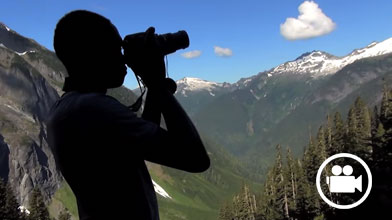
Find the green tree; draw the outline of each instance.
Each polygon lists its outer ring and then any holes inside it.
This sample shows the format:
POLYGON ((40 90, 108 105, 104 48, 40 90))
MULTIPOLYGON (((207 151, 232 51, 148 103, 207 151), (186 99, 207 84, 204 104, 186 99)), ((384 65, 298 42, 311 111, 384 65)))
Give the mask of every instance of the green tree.
POLYGON ((309 183, 305 174, 305 172, 301 160, 297 160, 296 163, 297 167, 298 179, 297 186, 298 184, 296 199, 296 209, 294 213, 292 213, 292 216, 296 219, 306 220, 310 220, 313 219, 314 215, 312 214, 313 206, 311 203, 311 191, 309 183))
POLYGON ((293 157, 290 147, 287 147, 286 159, 287 163, 285 174, 285 177, 287 181, 287 188, 288 190, 287 195, 289 202, 289 209, 291 210, 295 210, 296 208, 296 198, 298 185, 297 184, 298 180, 298 176, 296 163, 293 157))
POLYGON ((19 205, 20 206, 10 185, 8 183, 6 186, 6 208, 8 211, 8 216, 7 220, 19 220, 24 219, 24 213, 23 215, 19 209, 19 205))
POLYGON ((336 112, 334 116, 332 134, 332 138, 331 142, 332 148, 331 146, 329 153, 328 151, 329 156, 339 153, 341 153, 343 152, 345 148, 346 132, 346 127, 340 113, 338 112, 336 112))
POLYGON ((357 121, 356 136, 358 140, 357 139, 357 144, 356 149, 357 155, 362 156, 362 158, 368 161, 370 161, 371 157, 371 124, 371 114, 368 107, 366 105, 361 99, 362 98, 358 97, 355 102, 354 106, 356 121, 357 121))
POLYGON ((43 197, 38 187, 37 187, 35 188, 34 188, 30 196, 29 203, 29 209, 30 213, 29 218, 31 220, 50 220, 49 213, 44 201, 43 197))
POLYGON ((71 216, 68 210, 66 208, 64 209, 59 213, 58 220, 71 220, 71 216))
POLYGON ((287 209, 289 208, 286 182, 284 176, 284 169, 282 161, 281 145, 276 145, 276 152, 277 152, 274 165, 269 171, 267 177, 264 187, 264 191, 262 195, 263 200, 262 201, 261 209, 261 213, 264 219, 269 219, 273 220, 278 219, 287 219, 289 214, 287 209))
POLYGON ((333 155, 335 150, 334 148, 333 150, 333 142, 332 144, 333 138, 333 122, 329 114, 327 116, 327 122, 325 128, 325 138, 326 150, 327 156, 333 155))
POLYGON ((381 103, 380 114, 380 118, 381 122, 385 125, 388 120, 391 116, 391 108, 392 106, 390 104, 390 93, 387 88, 385 84, 383 90, 383 95, 381 103))
POLYGON ((7 215, 7 206, 6 197, 7 199, 6 190, 6 186, 2 178, 0 178, 0 219, 5 219, 7 218, 6 213, 7 215))
POLYGON ((272 167, 268 172, 266 181, 265 181, 264 185, 264 189, 261 198, 262 199, 259 206, 260 212, 263 217, 263 219, 268 220, 276 219, 280 216, 279 212, 274 209, 275 204, 276 200, 276 187, 274 181, 274 173, 272 167))
POLYGON ((223 208, 220 213, 223 217, 230 216, 237 220, 245 220, 254 219, 256 215, 256 207, 257 209, 255 195, 251 194, 250 191, 249 187, 247 184, 243 183, 241 189, 241 190, 238 195, 234 196, 233 200, 234 212, 235 213, 228 213, 223 208))
POLYGON ((10 185, 9 184, 5 184, 5 183, 0 177, 0 219, 5 220, 24 220, 25 215, 21 213, 19 209, 19 204, 10 185))

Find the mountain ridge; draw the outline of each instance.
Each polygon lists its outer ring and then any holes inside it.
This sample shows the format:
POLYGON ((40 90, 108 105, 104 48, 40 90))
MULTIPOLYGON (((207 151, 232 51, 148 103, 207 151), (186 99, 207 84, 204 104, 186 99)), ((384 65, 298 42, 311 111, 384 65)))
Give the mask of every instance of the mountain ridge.
POLYGON ((288 61, 268 70, 263 71, 258 74, 248 77, 242 78, 234 83, 226 83, 228 82, 219 83, 194 77, 185 77, 176 81, 178 85, 178 91, 175 93, 180 96, 187 97, 189 93, 196 92, 207 91, 212 96, 216 95, 213 91, 225 88, 231 88, 226 91, 231 91, 245 87, 254 79, 264 74, 268 77, 280 74, 307 74, 315 78, 331 75, 357 60, 369 57, 373 57, 382 55, 392 53, 392 37, 380 42, 375 41, 364 47, 359 49, 355 49, 350 53, 344 56, 340 57, 322 51, 316 50, 309 52, 305 52, 292 61, 288 61))

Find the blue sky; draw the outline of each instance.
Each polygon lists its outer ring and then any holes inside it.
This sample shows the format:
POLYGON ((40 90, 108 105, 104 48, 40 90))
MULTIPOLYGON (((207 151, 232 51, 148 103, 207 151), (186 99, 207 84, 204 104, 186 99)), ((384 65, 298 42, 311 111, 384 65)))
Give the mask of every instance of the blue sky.
MULTIPOLYGON (((292 60, 306 52, 314 50, 322 50, 338 56, 346 55, 354 49, 366 46, 374 41, 381 41, 392 37, 392 0, 317 0, 312 3, 294 0, 185 0, 158 1, 146 0, 121 1, 105 0, 94 1, 90 0, 7 0, 1 2, 0 15, 0 21, 21 34, 34 39, 49 49, 53 50, 52 42, 54 29, 57 22, 65 13, 75 9, 87 9, 103 15, 111 20, 117 27, 123 37, 127 34, 143 31, 150 26, 154 26, 157 33, 175 32, 182 29, 187 31, 190 37, 191 44, 189 48, 177 52, 168 56, 169 64, 169 76, 177 80, 187 76, 200 78, 217 82, 236 82, 242 77, 248 77, 269 69, 287 61, 292 60), (303 17, 299 17, 299 8, 302 4, 303 17), (194 51, 186 58, 181 54, 194 51), (200 56, 189 59, 192 54, 200 56), (285 19, 292 18, 290 22, 285 19)), ((128 74, 125 83, 126 87, 133 88, 137 85, 132 71, 128 69, 128 74)))

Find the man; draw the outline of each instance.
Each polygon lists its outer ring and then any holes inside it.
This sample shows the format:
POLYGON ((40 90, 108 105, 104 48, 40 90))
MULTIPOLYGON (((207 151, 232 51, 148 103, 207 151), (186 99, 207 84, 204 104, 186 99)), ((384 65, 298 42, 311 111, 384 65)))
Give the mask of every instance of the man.
MULTIPOLYGON (((47 123, 48 140, 60 170, 76 196, 80 220, 111 219, 143 219, 159 220, 157 202, 151 179, 145 164, 145 160, 190 172, 202 172, 209 168, 210 161, 199 135, 193 124, 168 87, 167 79, 165 79, 163 56, 155 54, 151 47, 127 63, 142 79, 148 89, 142 119, 115 99, 105 95, 107 89, 122 86, 126 73, 126 58, 122 53, 122 39, 113 24, 107 19, 97 14, 87 11, 78 10, 68 13, 57 24, 54 37, 54 47, 57 55, 67 69, 68 75, 63 88, 65 92, 52 108, 47 123), (167 131, 159 126, 161 112, 165 120, 167 131)), ((153 36, 155 30, 151 28, 146 31, 146 38, 153 36)))

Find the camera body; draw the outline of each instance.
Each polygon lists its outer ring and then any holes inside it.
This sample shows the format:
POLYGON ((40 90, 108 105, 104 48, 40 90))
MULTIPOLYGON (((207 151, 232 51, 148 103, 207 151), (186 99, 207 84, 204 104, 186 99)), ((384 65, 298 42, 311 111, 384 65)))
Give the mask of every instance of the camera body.
POLYGON ((149 37, 147 32, 143 32, 127 35, 124 39, 123 44, 124 54, 133 55, 131 54, 137 55, 146 51, 156 53, 163 56, 174 52, 180 49, 184 49, 189 47, 189 38, 187 32, 183 30, 181 30, 175 33, 157 34, 151 33, 149 37))
POLYGON ((166 77, 165 70, 166 69, 164 60, 164 56, 180 49, 186 49, 189 45, 189 38, 187 32, 182 30, 175 33, 169 33, 160 35, 155 33, 155 28, 151 27, 144 32, 128 35, 124 38, 122 47, 124 51, 125 62, 133 71, 137 75, 142 79, 143 84, 147 86, 159 83, 166 77))

